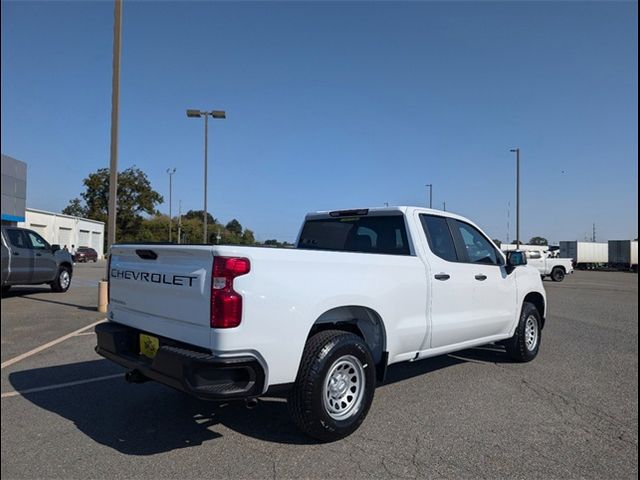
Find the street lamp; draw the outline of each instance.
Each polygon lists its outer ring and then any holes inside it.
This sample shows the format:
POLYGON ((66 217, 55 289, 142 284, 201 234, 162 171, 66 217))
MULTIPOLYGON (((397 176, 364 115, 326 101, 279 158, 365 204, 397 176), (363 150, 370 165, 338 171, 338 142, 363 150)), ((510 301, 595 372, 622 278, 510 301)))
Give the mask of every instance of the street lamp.
POLYGON ((169 176, 169 242, 172 243, 172 175, 176 173, 176 168, 170 169, 165 170, 169 176))
POLYGON ((204 116, 204 191, 203 236, 203 243, 207 243, 207 195, 208 156, 208 120, 209 116, 215 119, 226 119, 226 112, 221 110, 203 111, 195 109, 187 109, 186 112, 188 118, 199 118, 204 116))
POLYGON ((110 159, 109 182, 108 212, 107 233, 107 246, 109 247, 116 242, 117 189, 118 173, 118 135, 119 103, 121 52, 122 7, 122 0, 115 0, 114 7, 113 46, 112 71, 111 123, 110 142, 110 159))
POLYGON ((433 204, 432 202, 433 198, 433 194, 432 196, 433 190, 433 184, 428 184, 425 186, 429 188, 429 208, 432 208, 433 204))
POLYGON ((516 241, 517 249, 521 248, 520 247, 520 149, 516 148, 509 151, 516 154, 516 241))

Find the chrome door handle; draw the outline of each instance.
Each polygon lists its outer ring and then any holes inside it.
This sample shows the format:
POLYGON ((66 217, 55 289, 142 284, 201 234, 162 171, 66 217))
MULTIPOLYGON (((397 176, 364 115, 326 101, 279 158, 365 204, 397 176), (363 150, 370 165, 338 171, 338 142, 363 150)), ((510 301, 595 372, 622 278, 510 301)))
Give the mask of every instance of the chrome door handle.
POLYGON ((475 278, 476 280, 483 281, 487 279, 487 276, 482 274, 479 274, 475 276, 475 278))
POLYGON ((442 274, 437 274, 433 277, 436 279, 441 281, 445 281, 451 278, 449 274, 440 273, 442 274))

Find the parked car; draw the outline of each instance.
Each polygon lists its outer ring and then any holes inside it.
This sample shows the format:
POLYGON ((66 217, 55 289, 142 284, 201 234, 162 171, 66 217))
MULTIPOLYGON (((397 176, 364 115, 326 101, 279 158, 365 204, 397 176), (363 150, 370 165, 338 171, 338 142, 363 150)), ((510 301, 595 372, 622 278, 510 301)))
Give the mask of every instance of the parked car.
POLYGON ((573 274, 574 271, 572 259, 566 258, 557 258, 549 255, 548 252, 532 251, 527 251, 528 264, 538 269, 542 277, 549 277, 556 282, 560 282, 564 280, 566 275, 573 274))
POLYGON ((79 263, 86 262, 90 261, 97 262, 98 258, 98 254, 96 250, 89 247, 81 246, 76 250, 75 257, 75 261, 79 263))
POLYGON ((384 381, 387 365, 405 361, 413 361, 500 341, 513 361, 530 362, 538 354, 546 309, 546 295, 538 270, 527 265, 525 253, 516 251, 503 255, 486 234, 470 221, 455 214, 416 207, 390 207, 313 213, 306 216, 295 249, 210 245, 116 244, 110 249, 108 322, 97 325, 97 353, 129 369, 125 379, 135 383, 154 380, 204 399, 222 401, 241 398, 253 405, 260 396, 280 390, 288 391, 289 410, 299 429, 322 442, 343 438, 357 429, 369 411, 377 381, 384 381))
POLYGON ((1 277, 2 293, 6 293, 13 285, 24 285, 49 284, 54 292, 66 292, 70 286, 73 273, 73 263, 69 251, 61 250, 59 245, 50 245, 37 233, 28 229, 14 227, 2 226, 1 261, 1 277))

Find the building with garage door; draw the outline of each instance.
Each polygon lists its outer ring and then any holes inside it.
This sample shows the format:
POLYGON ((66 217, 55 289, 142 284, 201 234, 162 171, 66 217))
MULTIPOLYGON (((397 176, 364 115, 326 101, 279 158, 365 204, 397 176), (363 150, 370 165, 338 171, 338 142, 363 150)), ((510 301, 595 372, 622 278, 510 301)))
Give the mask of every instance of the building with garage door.
POLYGON ((104 222, 30 208, 26 208, 24 221, 16 223, 20 227, 28 228, 35 231, 51 244, 58 244, 62 248, 66 245, 69 249, 73 244, 77 248, 81 246, 91 247, 98 252, 98 258, 104 258, 104 235, 105 227, 104 222))

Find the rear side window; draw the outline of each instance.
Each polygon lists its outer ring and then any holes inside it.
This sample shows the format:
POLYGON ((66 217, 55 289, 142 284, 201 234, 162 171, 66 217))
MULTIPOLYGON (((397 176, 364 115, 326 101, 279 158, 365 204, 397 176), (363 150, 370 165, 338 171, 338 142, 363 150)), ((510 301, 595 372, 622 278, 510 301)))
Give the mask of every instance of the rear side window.
POLYGON ((20 248, 29 248, 26 243, 26 239, 22 231, 18 230, 10 229, 5 230, 6 236, 9 242, 13 247, 20 248))
POLYGON ((402 255, 410 255, 406 229, 403 215, 391 215, 393 216, 348 217, 307 220, 302 230, 297 248, 304 249, 341 251, 402 255))
POLYGON ((434 254, 443 259, 452 262, 457 262, 458 258, 455 247, 454 241, 446 219, 447 218, 429 215, 420 215, 421 222, 426 235, 431 250, 434 254))

